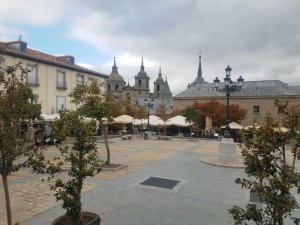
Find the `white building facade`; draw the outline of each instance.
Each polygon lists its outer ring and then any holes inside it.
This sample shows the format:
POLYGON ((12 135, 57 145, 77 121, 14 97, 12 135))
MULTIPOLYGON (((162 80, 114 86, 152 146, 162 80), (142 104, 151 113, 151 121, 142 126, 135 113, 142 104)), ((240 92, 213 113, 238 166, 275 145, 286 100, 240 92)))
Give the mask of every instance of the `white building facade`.
MULTIPOLYGON (((21 40, 11 42, 0 42, 0 56, 5 59, 5 66, 13 65, 22 61, 24 67, 28 67, 31 71, 26 78, 26 84, 32 88, 34 93, 38 96, 38 100, 42 107, 42 113, 49 114, 57 113, 62 108, 71 110, 75 110, 78 106, 69 102, 72 99, 68 96, 77 84, 82 84, 85 80, 90 78, 96 80, 99 84, 105 82, 105 80, 108 76, 104 74, 76 65, 74 57, 69 55, 65 56, 55 56, 44 53, 28 48, 27 47, 27 43, 21 40)), ((103 88, 105 88, 104 84, 103 88)))

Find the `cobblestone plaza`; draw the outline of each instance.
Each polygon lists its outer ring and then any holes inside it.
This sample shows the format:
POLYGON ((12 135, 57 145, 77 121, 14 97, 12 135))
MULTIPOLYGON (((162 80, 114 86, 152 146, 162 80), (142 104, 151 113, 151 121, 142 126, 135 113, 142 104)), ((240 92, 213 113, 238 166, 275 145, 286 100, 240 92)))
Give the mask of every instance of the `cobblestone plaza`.
MULTIPOLYGON (((103 171, 94 177, 86 180, 82 199, 83 205, 83 210, 95 212, 101 216, 102 220, 101 224, 114 225, 172 225, 181 224, 200 225, 214 225, 234 224, 228 213, 228 209, 235 205, 243 205, 250 201, 250 193, 241 189, 239 185, 234 183, 235 178, 245 176, 240 162, 236 162, 236 168, 217 166, 205 163, 200 160, 202 158, 213 159, 218 151, 218 140, 194 140, 174 138, 170 140, 158 140, 153 137, 149 140, 144 140, 138 136, 134 136, 132 140, 123 140, 119 138, 109 139, 112 157, 112 163, 119 163, 129 165, 125 168, 117 171, 103 171), (176 180, 175 187, 170 189, 140 184, 152 177, 169 180, 176 180)), ((56 218, 65 212, 55 199, 47 183, 42 182, 43 177, 31 174, 29 170, 23 170, 10 177, 9 184, 14 223, 19 221, 23 225, 48 225, 56 218)), ((6 220, 4 194, 2 185, 0 185, 0 225, 6 225, 6 220)), ((104 143, 100 142, 98 144, 103 159, 105 159, 105 150, 104 143)), ((54 145, 47 150, 49 155, 58 153, 54 145)), ((300 202, 296 190, 294 195, 297 201, 300 202)), ((295 211, 296 216, 300 215, 299 209, 295 211)), ((300 168, 299 162, 296 168, 300 168)))

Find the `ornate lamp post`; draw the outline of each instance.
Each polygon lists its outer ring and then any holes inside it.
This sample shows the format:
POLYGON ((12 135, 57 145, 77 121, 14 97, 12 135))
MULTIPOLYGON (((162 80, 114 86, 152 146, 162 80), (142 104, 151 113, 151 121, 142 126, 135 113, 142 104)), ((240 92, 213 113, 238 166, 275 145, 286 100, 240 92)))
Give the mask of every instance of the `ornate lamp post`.
POLYGON ((145 105, 147 108, 147 120, 148 118, 147 127, 147 131, 151 130, 150 129, 149 122, 150 110, 148 109, 152 108, 153 104, 154 104, 154 100, 152 98, 151 100, 146 98, 144 100, 145 105))
POLYGON ((241 89, 242 88, 244 79, 243 79, 241 75, 237 80, 237 82, 238 83, 234 84, 230 77, 232 68, 228 65, 226 69, 225 68, 226 74, 226 75, 224 79, 224 87, 221 88, 219 87, 220 81, 217 76, 215 80, 214 79, 215 88, 217 92, 225 92, 226 94, 227 101, 226 116, 226 124, 225 129, 224 138, 231 138, 229 123, 230 123, 230 114, 229 105, 230 93, 235 92, 239 92, 241 89))

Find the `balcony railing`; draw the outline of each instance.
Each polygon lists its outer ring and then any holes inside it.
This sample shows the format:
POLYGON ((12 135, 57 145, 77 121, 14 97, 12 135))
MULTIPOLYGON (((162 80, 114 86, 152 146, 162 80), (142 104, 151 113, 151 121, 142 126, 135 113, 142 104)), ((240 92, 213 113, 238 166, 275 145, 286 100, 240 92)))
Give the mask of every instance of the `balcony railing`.
POLYGON ((37 77, 27 77, 26 80, 26 85, 31 86, 40 86, 39 78, 37 77))
POLYGON ((64 81, 57 81, 57 89, 59 89, 66 90, 67 88, 67 83, 64 81))

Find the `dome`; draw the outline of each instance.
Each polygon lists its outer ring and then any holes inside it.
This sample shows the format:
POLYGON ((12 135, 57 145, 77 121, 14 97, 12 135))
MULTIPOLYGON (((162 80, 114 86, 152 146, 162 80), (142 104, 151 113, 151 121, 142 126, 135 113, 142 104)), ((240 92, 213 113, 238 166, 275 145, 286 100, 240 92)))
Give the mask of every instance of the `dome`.
POLYGON ((112 67, 112 71, 107 80, 114 81, 120 81, 124 82, 124 80, 122 76, 118 73, 118 67, 116 65, 115 56, 114 58, 114 65, 112 67))
POLYGON ((140 77, 147 78, 147 74, 144 69, 143 61, 143 57, 142 60, 141 67, 139 68, 141 68, 137 75, 137 77, 140 77))
POLYGON ((139 74, 138 72, 137 76, 142 77, 147 77, 147 73, 144 71, 139 71, 139 74))
POLYGON ((109 75, 108 80, 117 81, 122 81, 123 82, 124 81, 123 77, 119 74, 118 74, 113 73, 109 75))
POLYGON ((160 67, 158 75, 158 78, 156 79, 156 83, 164 83, 164 81, 162 77, 161 68, 162 67, 160 67))

